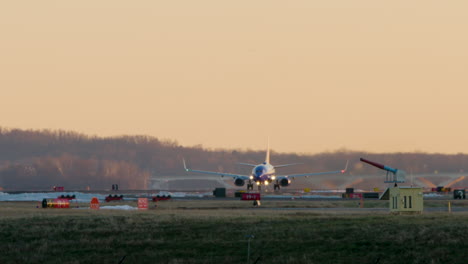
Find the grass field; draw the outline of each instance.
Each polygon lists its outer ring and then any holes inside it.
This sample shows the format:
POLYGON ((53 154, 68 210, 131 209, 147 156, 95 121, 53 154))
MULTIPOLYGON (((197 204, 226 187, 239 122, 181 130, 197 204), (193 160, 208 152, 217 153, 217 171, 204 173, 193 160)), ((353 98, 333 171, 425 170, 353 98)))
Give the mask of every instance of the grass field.
MULTIPOLYGON (((250 240, 251 255, 249 263, 468 263, 468 213, 433 213, 418 215, 391 215, 386 211, 337 210, 340 208, 357 208, 357 201, 263 201, 262 208, 252 208, 250 203, 232 200, 224 201, 174 201, 160 202, 158 207, 147 211, 89 210, 86 204, 73 204, 74 209, 48 209, 36 208, 37 202, 0 202, 0 263, 120 263, 199 263, 247 263, 248 234, 256 237, 250 240), (337 209, 324 212, 293 209, 323 207, 337 209), (289 210, 274 210, 277 206, 289 210)), ((387 207, 387 202, 380 201, 365 202, 367 208, 387 207)), ((445 205, 447 201, 425 201, 430 206, 445 205)), ((466 201, 460 201, 454 206, 466 206, 466 201)), ((135 202, 118 203, 136 206, 135 202)))

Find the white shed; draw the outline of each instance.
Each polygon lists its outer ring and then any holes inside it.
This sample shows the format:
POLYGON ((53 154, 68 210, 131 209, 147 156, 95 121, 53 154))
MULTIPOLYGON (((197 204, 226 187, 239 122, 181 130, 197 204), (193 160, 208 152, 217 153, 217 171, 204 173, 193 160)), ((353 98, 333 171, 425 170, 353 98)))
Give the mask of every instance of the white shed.
POLYGON ((387 188, 383 194, 381 195, 380 200, 389 200, 390 202, 389 204, 390 212, 395 213, 417 213, 421 214, 423 210, 423 195, 422 188, 418 187, 393 187, 391 188, 387 188))

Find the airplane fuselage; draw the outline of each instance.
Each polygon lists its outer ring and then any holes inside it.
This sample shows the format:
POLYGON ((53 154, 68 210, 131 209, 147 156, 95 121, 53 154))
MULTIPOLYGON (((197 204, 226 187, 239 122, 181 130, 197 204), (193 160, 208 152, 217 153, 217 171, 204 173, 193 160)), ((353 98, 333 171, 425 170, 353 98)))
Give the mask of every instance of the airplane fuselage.
POLYGON ((264 163, 258 165, 253 168, 250 178, 253 182, 257 183, 257 185, 265 184, 266 185, 276 179, 275 174, 276 174, 274 166, 268 163, 264 162, 264 163))

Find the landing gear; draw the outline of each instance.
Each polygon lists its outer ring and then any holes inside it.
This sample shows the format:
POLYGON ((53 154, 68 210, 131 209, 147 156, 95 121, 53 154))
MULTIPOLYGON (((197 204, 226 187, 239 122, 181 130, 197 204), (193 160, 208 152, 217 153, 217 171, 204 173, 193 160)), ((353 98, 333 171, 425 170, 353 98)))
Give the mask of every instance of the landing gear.
POLYGON ((253 190, 253 184, 250 180, 248 184, 247 182, 247 190, 253 190))
POLYGON ((275 192, 276 190, 280 190, 280 186, 277 182, 276 184, 275 182, 274 187, 275 192))
POLYGON ((258 185, 258 191, 261 191, 261 185, 258 185))
POLYGON ((277 179, 274 185, 274 191, 279 190, 280 190, 280 185, 278 180, 277 179))

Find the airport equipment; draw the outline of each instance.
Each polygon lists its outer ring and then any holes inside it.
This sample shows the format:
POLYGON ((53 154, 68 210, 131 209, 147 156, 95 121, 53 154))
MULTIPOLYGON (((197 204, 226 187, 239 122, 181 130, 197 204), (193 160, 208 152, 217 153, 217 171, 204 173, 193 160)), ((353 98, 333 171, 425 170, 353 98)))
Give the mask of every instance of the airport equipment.
POLYGON ((98 210, 100 207, 99 201, 97 197, 93 197, 90 203, 90 209, 93 209, 98 210))
POLYGON ((253 206, 257 207, 261 205, 261 201, 260 203, 261 198, 261 194, 259 193, 242 193, 242 195, 241 200, 252 201, 253 201, 253 206))
POLYGON ((406 213, 417 213, 421 214, 423 210, 423 193, 422 188, 418 187, 391 187, 384 192, 380 198, 382 200, 390 200, 389 206, 390 208, 390 212, 399 214, 406 213))
POLYGON ((254 201, 261 200, 261 194, 259 193, 242 193, 242 195, 241 200, 254 201))
POLYGON ((363 196, 363 194, 361 193, 356 193, 352 192, 354 193, 344 193, 342 194, 342 198, 348 198, 353 199, 357 198, 361 199, 363 196))
POLYGON ((108 195, 105 199, 106 202, 115 201, 123 200, 123 195, 108 195))
POLYGON ((379 197, 379 193, 377 192, 366 192, 364 193, 363 194, 363 198, 367 199, 372 198, 378 199, 379 197))
POLYGON ((437 188, 437 192, 450 192, 451 190, 451 188, 450 187, 438 186, 437 188))
POLYGON ((438 186, 439 187, 435 187, 431 188, 431 191, 434 192, 450 192, 451 190, 451 188, 450 187, 438 186))
POLYGON ((168 196, 164 195, 160 196, 161 195, 156 195, 158 196, 152 197, 152 201, 155 202, 169 200, 171 199, 171 195, 166 195, 168 196))
POLYGON ((43 199, 42 204, 42 208, 70 208, 70 203, 68 199, 43 199))
POLYGON ((465 189, 456 189, 453 191, 454 199, 466 199, 466 196, 465 189))
POLYGON ((383 170, 387 171, 385 183, 394 183, 394 186, 386 189, 384 193, 380 196, 380 200, 390 200, 389 207, 391 213, 396 213, 400 214, 405 213, 417 213, 421 214, 423 210, 423 195, 422 188, 418 187, 398 187, 396 183, 401 183, 405 182, 405 177, 406 173, 402 170, 397 169, 375 162, 362 158, 361 157, 361 161, 383 170))
POLYGON ((148 198, 138 198, 138 202, 137 205, 139 210, 147 210, 148 208, 148 198))
POLYGON ((226 188, 217 188, 213 191, 213 195, 218 198, 221 198, 226 197, 226 188))
POLYGON ((239 191, 235 191, 234 196, 234 197, 239 198, 241 198, 243 193, 245 193, 245 191, 241 190, 237 190, 239 191))
POLYGON ((362 199, 369 199, 373 198, 378 199, 379 197, 379 193, 377 192, 368 192, 354 193, 354 191, 350 192, 348 192, 348 189, 353 189, 351 188, 347 188, 347 192, 343 193, 342 194, 342 198, 347 199, 345 198, 352 199, 357 199, 355 198, 362 199))
POLYGON ((346 189, 345 193, 342 194, 342 198, 361 198, 359 197, 354 195, 354 188, 346 188, 346 189))
POLYGON ((64 191, 64 187, 62 186, 53 186, 53 190, 56 191, 64 191))
POLYGON ((76 196, 74 195, 63 195, 63 194, 57 197, 59 199, 63 199, 72 200, 76 198, 76 196))
POLYGON ((380 169, 387 171, 385 183, 395 183, 395 186, 397 183, 401 183, 405 182, 405 178, 406 174, 403 170, 396 169, 379 163, 375 162, 362 158, 360 158, 360 161, 364 162, 380 169))

